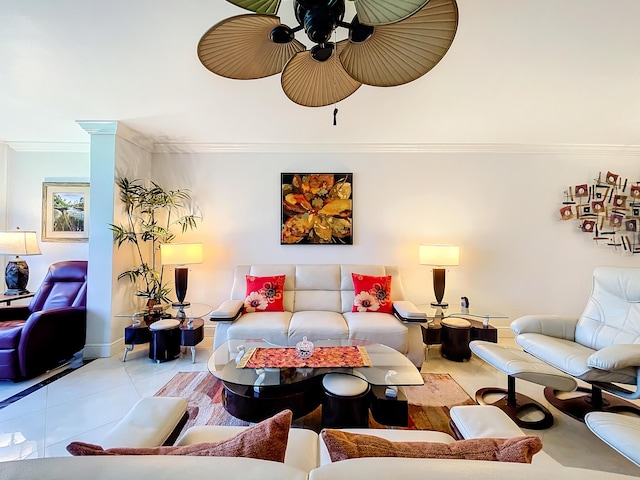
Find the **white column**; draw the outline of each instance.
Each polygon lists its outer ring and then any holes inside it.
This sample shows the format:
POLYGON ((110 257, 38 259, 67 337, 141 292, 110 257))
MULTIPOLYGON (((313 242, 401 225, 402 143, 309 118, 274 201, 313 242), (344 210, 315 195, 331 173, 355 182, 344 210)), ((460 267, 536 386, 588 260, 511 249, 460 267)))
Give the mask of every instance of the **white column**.
POLYGON ((115 223, 119 215, 120 203, 115 179, 119 176, 141 171, 149 174, 152 145, 143 136, 116 121, 78 121, 79 125, 91 135, 90 195, 91 199, 87 304, 88 308, 87 340, 85 350, 85 357, 107 357, 115 354, 119 355, 123 347, 124 326, 129 323, 129 319, 113 316, 131 309, 130 299, 133 295, 133 287, 117 280, 125 254, 114 246, 112 232, 108 225, 115 223))

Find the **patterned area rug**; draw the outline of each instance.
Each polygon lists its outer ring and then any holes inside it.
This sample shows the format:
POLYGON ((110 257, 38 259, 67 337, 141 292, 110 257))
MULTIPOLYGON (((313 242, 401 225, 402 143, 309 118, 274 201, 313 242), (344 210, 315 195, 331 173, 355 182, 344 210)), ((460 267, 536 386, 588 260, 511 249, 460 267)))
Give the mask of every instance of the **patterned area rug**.
MULTIPOLYGON (((421 373, 426 385, 415 387, 404 387, 409 403, 409 429, 434 430, 452 434, 449 424, 449 410, 451 406, 475 403, 449 374, 421 373)), ((182 431, 196 425, 216 425, 245 426, 250 424, 232 416, 223 409, 221 396, 223 384, 208 372, 179 372, 164 386, 157 392, 155 396, 177 396, 187 398, 189 402, 189 419, 182 431)), ((316 431, 320 431, 321 407, 308 415, 294 421, 294 426, 312 429, 316 431)), ((370 428, 389 428, 379 424, 370 418, 370 428)))

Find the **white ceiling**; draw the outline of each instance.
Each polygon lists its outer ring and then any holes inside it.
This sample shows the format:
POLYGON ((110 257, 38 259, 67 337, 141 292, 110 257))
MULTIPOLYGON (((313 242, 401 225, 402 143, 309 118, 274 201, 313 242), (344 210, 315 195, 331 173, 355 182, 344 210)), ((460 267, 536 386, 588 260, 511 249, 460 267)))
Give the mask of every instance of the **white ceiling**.
MULTIPOLYGON (((0 142, 88 142, 88 136, 75 122, 79 120, 117 120, 152 137, 157 143, 490 143, 640 145, 640 0, 458 0, 460 21, 457 35, 449 52, 431 72, 416 81, 401 87, 381 88, 364 86, 339 105, 338 126, 332 126, 333 107, 309 108, 293 104, 281 91, 278 76, 260 80, 242 81, 221 78, 207 71, 197 59, 196 46, 202 34, 221 19, 246 12, 223 0, 0 0, 0 142)), ((291 0, 283 0, 281 12, 290 10, 291 0)))

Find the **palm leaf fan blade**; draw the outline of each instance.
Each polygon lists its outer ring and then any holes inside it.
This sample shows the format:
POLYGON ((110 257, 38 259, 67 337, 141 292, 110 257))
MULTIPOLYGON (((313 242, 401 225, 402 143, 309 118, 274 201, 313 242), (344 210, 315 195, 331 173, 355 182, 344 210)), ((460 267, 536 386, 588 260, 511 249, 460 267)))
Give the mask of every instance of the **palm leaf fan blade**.
POLYGON ((431 0, 355 0, 355 7, 358 17, 363 24, 374 26, 379 25, 385 25, 395 23, 405 19, 409 17, 426 5, 431 0))
POLYGON ((458 12, 455 0, 431 0, 425 7, 407 19, 395 24, 375 27, 371 36, 362 42, 349 42, 340 55, 340 59, 345 69, 352 77, 365 84, 377 86, 397 86, 413 81, 430 71, 444 56, 452 43, 457 29, 458 19, 458 12))
POLYGON ((281 0, 227 0, 228 2, 245 9, 253 12, 265 14, 275 14, 277 11, 281 0))
POLYGON ((341 41, 336 46, 336 52, 327 60, 322 62, 314 59, 309 51, 298 53, 290 60, 283 71, 281 81, 282 87, 286 95, 294 102, 303 106, 315 107, 324 106, 339 102, 354 93, 362 84, 354 79, 343 69, 337 54, 342 50, 346 41, 341 41))
POLYGON ((296 40, 286 43, 276 43, 270 40, 270 32, 275 28, 281 25, 280 20, 276 15, 248 14, 232 17, 222 21, 215 25, 205 33, 198 44, 197 53, 202 64, 210 71, 224 77, 235 79, 254 79, 266 77, 281 72, 288 60, 297 53, 305 50, 304 45, 296 40))

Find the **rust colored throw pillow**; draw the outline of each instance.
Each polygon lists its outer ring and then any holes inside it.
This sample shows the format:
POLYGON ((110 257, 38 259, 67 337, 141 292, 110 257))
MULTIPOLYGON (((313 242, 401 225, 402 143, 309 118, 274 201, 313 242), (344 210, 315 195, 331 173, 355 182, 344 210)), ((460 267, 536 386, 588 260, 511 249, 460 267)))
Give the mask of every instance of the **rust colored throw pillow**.
POLYGON ((284 311, 284 293, 285 275, 261 277, 246 275, 246 296, 244 302, 244 313, 267 311, 276 311, 280 312, 284 311))
POLYGON ((542 449, 542 440, 536 436, 526 436, 510 438, 486 438, 462 440, 451 443, 425 442, 392 442, 376 436, 350 433, 337 430, 325 429, 320 433, 327 448, 332 462, 351 458, 370 457, 396 457, 419 458, 458 459, 483 460, 507 462, 530 463, 533 455, 542 449))
POLYGON ((354 273, 352 273, 352 277, 354 286, 354 291, 355 297, 352 312, 371 312, 392 313, 391 288, 391 276, 371 276, 354 273))
POLYGON ((276 415, 257 424, 226 440, 219 442, 204 443, 182 446, 168 446, 141 448, 128 447, 104 449, 100 446, 81 442, 72 442, 67 447, 67 451, 75 456, 96 455, 178 455, 203 456, 246 457, 280 462, 284 461, 292 415, 291 410, 284 410, 276 415))

